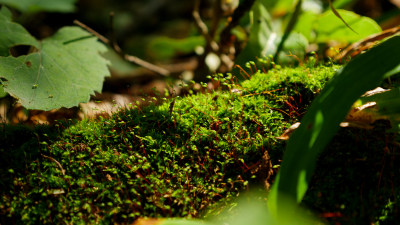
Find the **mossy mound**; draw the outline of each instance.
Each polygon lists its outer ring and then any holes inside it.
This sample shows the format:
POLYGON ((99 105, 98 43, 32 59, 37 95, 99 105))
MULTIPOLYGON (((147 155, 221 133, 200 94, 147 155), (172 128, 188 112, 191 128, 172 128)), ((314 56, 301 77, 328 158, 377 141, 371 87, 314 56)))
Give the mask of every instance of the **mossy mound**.
POLYGON ((160 217, 178 216, 183 217, 197 217, 211 211, 218 210, 220 199, 224 206, 251 183, 270 182, 273 165, 278 165, 285 143, 276 139, 290 124, 297 122, 315 95, 334 73, 335 67, 301 68, 285 69, 255 74, 252 79, 241 84, 230 84, 230 90, 180 97, 168 100, 161 105, 139 106, 124 109, 108 118, 81 121, 75 124, 71 122, 61 123, 52 128, 24 128, 14 129, 4 124, 2 128, 5 134, 0 136, 0 153, 2 157, 0 172, 0 223, 44 224, 49 223, 130 223, 139 216, 160 217), (10 136, 15 138, 5 142, 10 136))

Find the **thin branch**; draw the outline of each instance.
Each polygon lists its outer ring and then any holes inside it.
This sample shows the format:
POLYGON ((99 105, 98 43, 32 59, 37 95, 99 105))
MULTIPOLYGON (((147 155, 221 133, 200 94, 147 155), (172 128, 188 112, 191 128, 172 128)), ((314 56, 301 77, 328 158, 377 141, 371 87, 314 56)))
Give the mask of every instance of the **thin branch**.
POLYGON ((214 39, 210 36, 207 25, 205 24, 201 18, 199 11, 200 5, 200 0, 196 0, 192 15, 195 21, 195 23, 199 30, 206 40, 207 43, 210 47, 212 51, 213 52, 217 54, 220 58, 222 63, 229 68, 233 68, 233 63, 231 59, 225 54, 221 52, 220 51, 220 47, 214 39))
POLYGON ((215 39, 215 35, 218 29, 223 13, 221 6, 222 2, 221 1, 223 0, 215 0, 213 6, 213 14, 209 31, 209 35, 211 36, 213 40, 215 39))
POLYGON ((207 42, 210 46, 213 52, 217 52, 219 51, 219 47, 218 45, 209 34, 207 25, 202 21, 199 11, 200 5, 200 0, 196 0, 195 3, 194 9, 193 10, 192 15, 195 21, 196 26, 197 26, 201 33, 203 35, 207 42))
POLYGON ((115 43, 113 43, 108 39, 91 28, 81 22, 77 20, 74 20, 74 23, 79 26, 86 30, 95 36, 101 41, 105 44, 107 45, 123 58, 128 61, 136 64, 152 71, 164 76, 169 76, 170 72, 167 70, 141 59, 135 56, 129 55, 124 53, 120 47, 115 43))
POLYGON ((279 58, 279 54, 280 52, 283 48, 285 42, 294 28, 299 17, 301 13, 301 10, 302 0, 298 0, 297 4, 296 4, 294 13, 293 13, 287 26, 280 42, 277 48, 277 50, 273 58, 274 58, 276 62, 279 58))
POLYGON ((74 20, 74 23, 79 26, 96 36, 97 38, 105 44, 109 45, 110 43, 110 41, 105 37, 94 30, 81 22, 77 20, 74 20))
POLYGON ((60 168, 62 175, 66 176, 65 175, 65 171, 62 166, 58 161, 51 157, 41 154, 42 156, 43 157, 48 159, 52 161, 57 164, 57 166, 60 168))
POLYGON ((110 46, 117 46, 116 38, 114 28, 114 14, 115 16, 114 12, 110 12, 109 15, 109 19, 110 19, 109 23, 110 25, 109 30, 110 30, 109 34, 110 46))

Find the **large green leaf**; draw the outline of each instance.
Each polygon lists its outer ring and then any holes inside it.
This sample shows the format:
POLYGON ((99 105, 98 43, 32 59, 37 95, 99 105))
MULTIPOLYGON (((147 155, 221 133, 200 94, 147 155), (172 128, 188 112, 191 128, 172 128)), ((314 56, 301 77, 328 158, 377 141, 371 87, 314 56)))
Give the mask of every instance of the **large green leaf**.
POLYGON ((333 40, 343 42, 353 42, 358 41, 368 36, 382 31, 379 25, 373 20, 367 17, 364 17, 350 11, 338 9, 337 11, 341 16, 355 32, 350 29, 330 10, 322 14, 315 22, 315 28, 317 36, 316 41, 319 42, 325 42, 333 40))
POLYGON ((0 0, 0 3, 2 3, 9 6, 17 9, 23 12, 35 12, 40 11, 61 12, 73 12, 75 8, 74 4, 77 0, 0 0))
POLYGON ((299 127, 292 135, 287 145, 279 173, 270 193, 269 198, 269 205, 280 211, 279 202, 282 195, 287 195, 299 202, 303 197, 308 187, 308 183, 313 173, 317 157, 329 142, 338 129, 340 123, 344 118, 352 105, 360 96, 368 90, 375 88, 390 71, 397 67, 400 63, 400 36, 396 36, 375 47, 366 53, 355 58, 339 71, 336 75, 327 85, 320 94, 313 102, 307 113, 302 120, 299 127))
POLYGON ((305 11, 307 12, 304 12, 299 16, 298 21, 295 26, 294 29, 294 31, 298 32, 304 35, 309 41, 313 41, 315 39, 314 26, 316 19, 317 21, 318 16, 316 13, 309 11, 305 11))
POLYGON ((356 2, 358 1, 356 0, 336 0, 334 1, 333 1, 332 5, 333 3, 333 5, 336 9, 343 8, 355 3, 356 2))
POLYGON ((64 27, 53 36, 40 42, 37 52, 21 56, 17 58, 11 56, 5 57, 0 57, 0 77, 6 79, 3 83, 5 91, 17 98, 22 105, 30 109, 37 109, 48 110, 56 108, 77 106, 80 102, 87 102, 90 96, 95 91, 100 92, 102 88, 102 84, 105 76, 109 76, 109 72, 107 66, 108 62, 100 56, 100 52, 106 51, 105 46, 99 43, 96 38, 92 36, 87 32, 77 27, 64 27))
POLYGON ((37 47, 39 45, 35 38, 28 33, 24 28, 24 27, 19 24, 15 23, 11 21, 11 13, 6 7, 2 7, 0 11, 0 32, 1 30, 0 38, 0 56, 9 56, 9 49, 14 46, 19 45, 31 45, 37 47))

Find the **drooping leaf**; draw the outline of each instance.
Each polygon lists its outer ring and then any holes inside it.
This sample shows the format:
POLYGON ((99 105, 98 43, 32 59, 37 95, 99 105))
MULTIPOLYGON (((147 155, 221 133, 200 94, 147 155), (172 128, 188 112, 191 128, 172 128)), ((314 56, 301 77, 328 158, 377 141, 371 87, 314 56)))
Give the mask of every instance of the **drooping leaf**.
POLYGON ((341 20, 350 30, 357 34, 358 34, 357 32, 353 30, 353 29, 346 21, 346 19, 345 21, 339 12, 338 12, 332 4, 332 1, 330 0, 328 0, 330 8, 331 8, 331 10, 335 16, 341 20))
POLYGON ((74 4, 77 0, 0 0, 0 3, 7 5, 11 7, 19 10, 23 12, 34 12, 41 11, 58 12, 62 12, 64 13, 69 12, 73 12, 75 8, 74 4))
POLYGON ((348 43, 349 42, 354 42, 366 37, 372 34, 378 33, 382 31, 379 25, 373 20, 369 18, 358 15, 356 13, 344 10, 338 9, 337 11, 341 16, 343 20, 347 22, 347 23, 356 33, 349 29, 332 11, 328 11, 322 14, 315 22, 315 28, 317 36, 316 41, 319 42, 326 42, 332 40, 348 43))
POLYGON ((307 113, 303 118, 299 127, 293 134, 288 142, 279 173, 270 193, 269 198, 269 205, 275 210, 280 211, 279 201, 282 194, 291 197, 300 203, 308 187, 308 183, 313 173, 317 157, 329 142, 338 129, 340 123, 344 118, 352 105, 363 93, 376 87, 388 73, 399 65, 400 51, 400 36, 395 36, 350 61, 345 67, 338 71, 336 75, 326 86, 320 94, 313 102, 307 113))
POLYGON ((108 63, 99 53, 106 51, 105 46, 99 43, 96 38, 92 36, 87 32, 77 27, 64 27, 53 36, 40 42, 37 52, 21 56, 17 58, 11 56, 5 57, 0 57, 0 76, 6 80, 3 83, 5 91, 17 98, 22 105, 30 109, 37 109, 48 110, 56 108, 77 106, 80 102, 88 102, 90 95, 96 91, 100 93, 105 76, 109 76, 109 72, 107 66, 108 63))
POLYGON ((2 85, 0 83, 0 98, 2 98, 6 96, 7 94, 4 90, 2 85))
POLYGON ((0 11, 0 29, 1 33, 0 38, 0 56, 7 56, 10 54, 9 51, 10 48, 17 45, 29 45, 33 46, 38 47, 38 43, 36 39, 27 32, 24 27, 17 23, 11 22, 11 13, 6 7, 2 7, 0 11))

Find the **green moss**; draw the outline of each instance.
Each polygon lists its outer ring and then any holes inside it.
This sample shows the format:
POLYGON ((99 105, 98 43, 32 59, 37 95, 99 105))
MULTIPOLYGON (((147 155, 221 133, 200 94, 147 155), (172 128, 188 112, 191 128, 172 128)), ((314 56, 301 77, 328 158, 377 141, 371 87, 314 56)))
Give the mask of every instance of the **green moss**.
MULTIPOLYGON (((183 217, 198 217, 221 206, 227 204, 251 183, 257 183, 265 177, 255 172, 265 151, 268 151, 274 165, 279 163, 284 146, 283 142, 276 139, 289 125, 299 119, 314 96, 323 86, 336 68, 324 67, 315 69, 300 68, 269 72, 268 74, 258 73, 250 80, 240 85, 230 84, 232 88, 241 89, 239 93, 232 91, 220 91, 210 94, 199 94, 171 99, 158 106, 138 107, 124 109, 108 118, 100 118, 96 120, 85 120, 75 124, 59 124, 60 136, 56 139, 42 135, 35 151, 40 152, 18 165, 11 164, 0 173, 11 177, 1 183, 0 222, 20 221, 25 224, 44 223, 92 223, 131 222, 139 216, 160 217, 178 216, 183 217)), ((18 146, 19 152, 29 153, 30 149, 18 146)), ((1 149, 1 154, 7 151, 6 147, 1 149)), ((25 157, 21 155, 14 159, 25 157)))

